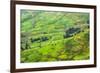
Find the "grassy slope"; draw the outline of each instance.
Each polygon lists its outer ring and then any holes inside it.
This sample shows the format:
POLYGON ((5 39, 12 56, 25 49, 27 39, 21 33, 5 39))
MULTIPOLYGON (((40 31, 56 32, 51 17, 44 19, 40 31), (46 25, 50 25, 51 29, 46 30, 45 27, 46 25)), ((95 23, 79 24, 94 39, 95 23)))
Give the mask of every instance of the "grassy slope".
MULTIPOLYGON (((31 48, 30 49, 26 49, 21 51, 21 62, 29 62, 52 61, 72 60, 80 60, 89 59, 89 40, 87 38, 90 36, 86 36, 89 34, 89 29, 87 28, 82 28, 85 26, 82 24, 87 24, 87 22, 89 18, 89 14, 87 13, 68 13, 62 12, 64 13, 58 12, 52 12, 44 11, 46 12, 40 11, 31 11, 24 13, 26 11, 22 11, 23 16, 22 14, 21 18, 22 16, 21 29, 21 33, 23 33, 27 35, 23 37, 20 38, 24 38, 26 39, 30 42, 29 38, 39 38, 45 36, 49 38, 50 36, 53 37, 48 40, 40 43, 39 42, 29 43, 29 44, 31 48), (63 38, 64 33, 65 35, 65 30, 70 28, 73 27, 78 27, 81 26, 83 27, 79 27, 85 31, 78 33, 75 35, 71 37, 67 38, 63 38), (32 13, 33 15, 34 16, 29 18, 28 16, 32 15, 29 13, 32 13), (32 25, 32 21, 34 20, 34 25, 32 25), (26 18, 27 19, 27 20, 24 19, 26 18), (42 33, 46 32, 45 33, 45 34, 42 33), (42 45, 41 46, 41 47, 38 46, 42 45)), ((23 41, 22 39, 21 41, 23 41)), ((23 44, 25 44, 24 42, 23 44)))

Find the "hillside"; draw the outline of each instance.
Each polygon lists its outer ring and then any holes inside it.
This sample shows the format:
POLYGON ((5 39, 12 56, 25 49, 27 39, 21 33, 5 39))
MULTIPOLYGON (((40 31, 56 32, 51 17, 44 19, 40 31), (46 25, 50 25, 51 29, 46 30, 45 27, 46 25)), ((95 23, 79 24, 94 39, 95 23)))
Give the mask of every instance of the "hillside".
POLYGON ((59 61, 76 60, 84 60, 89 59, 89 13, 85 13, 65 12, 47 11, 43 11, 39 10, 40 11, 25 10, 21 10, 21 62, 40 62, 55 61, 59 61))

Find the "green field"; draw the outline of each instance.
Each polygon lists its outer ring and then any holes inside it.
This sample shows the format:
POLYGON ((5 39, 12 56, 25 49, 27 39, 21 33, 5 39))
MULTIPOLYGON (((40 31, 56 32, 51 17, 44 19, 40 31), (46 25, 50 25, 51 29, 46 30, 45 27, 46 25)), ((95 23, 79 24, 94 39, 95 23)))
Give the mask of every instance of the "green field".
POLYGON ((90 55, 89 54, 89 19, 89 13, 69 12, 50 11, 34 10, 21 10, 21 29, 21 61, 22 63, 39 62, 57 61, 61 61, 76 60, 85 60, 89 59, 90 55))

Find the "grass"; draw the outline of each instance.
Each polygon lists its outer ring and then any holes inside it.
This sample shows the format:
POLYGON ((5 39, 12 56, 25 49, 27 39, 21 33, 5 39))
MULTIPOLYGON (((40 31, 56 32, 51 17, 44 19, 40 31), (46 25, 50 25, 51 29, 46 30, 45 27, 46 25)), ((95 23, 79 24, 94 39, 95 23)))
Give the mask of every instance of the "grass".
POLYGON ((21 62, 25 62, 23 63, 30 62, 42 62, 55 61, 59 61, 76 60, 84 60, 89 59, 89 26, 88 28, 89 23, 88 22, 89 18, 89 14, 87 13, 78 13, 72 12, 74 13, 68 12, 59 12, 41 11, 36 11, 22 10, 21 13, 21 21, 24 21, 22 22, 21 23, 21 62), (78 31, 80 32, 74 31, 73 32, 72 29, 71 28, 80 30, 78 31), (30 15, 34 17, 30 18, 30 15), (44 41, 43 39, 40 39, 44 37, 44 41), (23 20, 28 19, 25 21, 23 20), (63 36, 67 35, 66 36, 66 37, 63 36), (34 20, 34 24, 33 22, 34 20), (69 31, 67 30, 71 30, 69 31), (31 13, 33 14, 30 14, 31 13), (36 41, 33 41, 34 40, 36 41))

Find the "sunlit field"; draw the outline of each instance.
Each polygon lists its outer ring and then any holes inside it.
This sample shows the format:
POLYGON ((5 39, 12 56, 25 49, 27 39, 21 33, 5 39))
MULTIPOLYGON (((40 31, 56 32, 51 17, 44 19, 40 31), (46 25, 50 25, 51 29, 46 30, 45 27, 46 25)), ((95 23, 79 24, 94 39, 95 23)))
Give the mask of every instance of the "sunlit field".
POLYGON ((90 56, 89 53, 89 31, 90 33, 89 27, 90 29, 89 20, 89 13, 69 12, 50 11, 32 10, 21 10, 21 17, 20 15, 21 21, 20 20, 21 26, 21 44, 21 48, 20 46, 21 52, 21 62, 23 63, 38 62, 42 62, 59 61, 67 61, 84 60, 88 60, 90 56))

